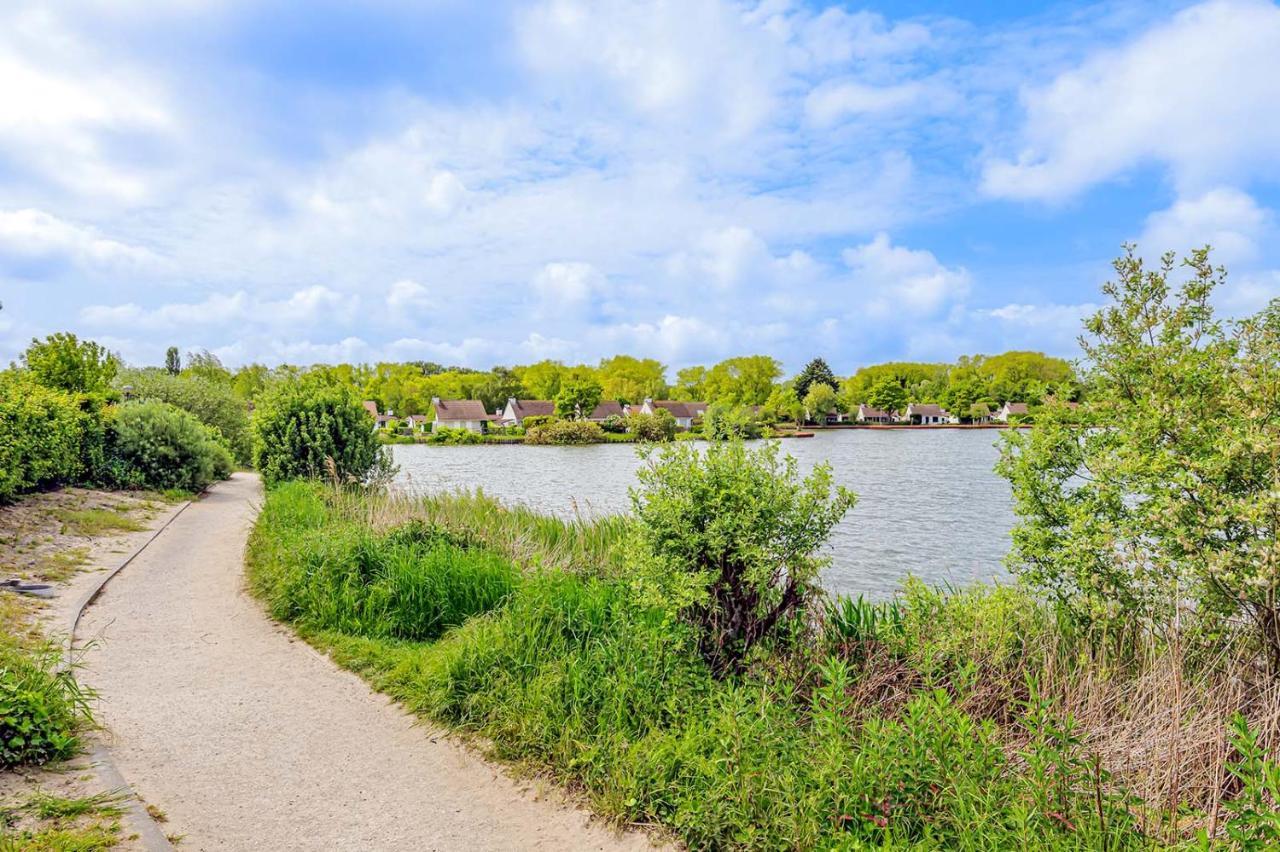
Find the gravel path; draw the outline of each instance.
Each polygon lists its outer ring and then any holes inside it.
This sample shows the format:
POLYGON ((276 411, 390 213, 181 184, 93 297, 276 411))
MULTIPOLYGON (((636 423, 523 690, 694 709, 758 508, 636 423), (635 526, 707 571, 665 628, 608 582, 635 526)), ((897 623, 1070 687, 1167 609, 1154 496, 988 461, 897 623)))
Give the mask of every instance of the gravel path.
POLYGON ((86 613, 78 637, 97 642, 87 653, 85 679, 100 692, 99 717, 108 729, 107 742, 122 773, 144 800, 167 814, 166 831, 182 836, 181 850, 383 850, 646 849, 651 844, 640 834, 618 835, 564 802, 555 789, 536 796, 469 751, 431 730, 269 620, 243 587, 243 548, 262 493, 258 478, 238 473, 188 509, 116 578, 86 613))

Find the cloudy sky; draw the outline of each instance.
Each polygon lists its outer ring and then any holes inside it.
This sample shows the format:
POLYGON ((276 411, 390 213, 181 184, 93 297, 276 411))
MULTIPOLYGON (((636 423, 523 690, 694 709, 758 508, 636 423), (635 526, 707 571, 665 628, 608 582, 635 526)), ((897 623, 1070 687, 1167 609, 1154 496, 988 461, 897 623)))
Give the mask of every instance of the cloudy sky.
POLYGON ((820 353, 840 372, 887 358, 941 359, 1018 347, 1066 355, 1121 243, 1136 239, 1147 254, 1212 242, 1233 277, 1220 302, 1230 313, 1255 309, 1280 292, 1280 6, 1260 0, 1071 4, 907 0, 864 5, 793 0, 553 0, 510 3, 467 0, 168 0, 6 0, 0 21, 0 360, 15 358, 32 336, 66 329, 103 341, 133 363, 160 363, 166 345, 213 350, 228 364, 425 359, 483 367, 541 359, 591 360, 620 351, 659 358, 673 367, 754 352, 777 354, 792 369, 820 353))

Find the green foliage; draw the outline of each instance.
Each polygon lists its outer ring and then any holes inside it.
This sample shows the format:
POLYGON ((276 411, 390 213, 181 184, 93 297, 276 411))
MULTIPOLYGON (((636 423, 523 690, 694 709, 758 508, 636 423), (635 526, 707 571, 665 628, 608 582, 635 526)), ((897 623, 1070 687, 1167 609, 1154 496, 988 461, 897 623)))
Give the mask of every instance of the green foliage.
POLYGON ((1239 850, 1264 850, 1280 848, 1280 765, 1260 743, 1257 733, 1251 730, 1246 719, 1239 713, 1231 721, 1231 740, 1238 758, 1228 764, 1228 770, 1240 786, 1240 793, 1225 805, 1230 817, 1227 822, 1226 834, 1239 850))
POLYGON ((280 383, 261 397, 253 419, 255 464, 267 483, 273 483, 290 478, 335 475, 341 480, 367 481, 390 476, 392 468, 389 452, 379 444, 367 411, 349 388, 308 375, 295 382, 280 383))
POLYGON ((558 418, 553 415, 531 415, 524 418, 522 422, 523 427, 527 430, 556 421, 558 418))
POLYGON ((207 350, 187 352, 186 366, 181 375, 203 379, 210 382, 221 383, 231 383, 232 375, 223 365, 218 357, 207 350))
POLYGON ((238 397, 229 383, 211 381, 196 374, 177 376, 159 370, 125 370, 116 383, 132 385, 134 398, 145 400, 157 400, 171 404, 196 416, 201 422, 217 431, 231 450, 237 463, 247 466, 252 460, 252 436, 245 402, 238 397))
POLYGON ((795 378, 793 384, 797 396, 802 400, 806 399, 811 389, 816 385, 824 385, 834 392, 838 389, 839 383, 828 364, 821 358, 813 358, 795 378))
POLYGON ((706 401, 705 382, 707 370, 704 366, 692 366, 678 370, 676 383, 671 390, 671 399, 683 401, 706 401))
POLYGON ((615 434, 621 434, 627 432, 627 422, 625 417, 621 415, 611 415, 605 419, 601 425, 605 432, 615 434))
POLYGON ((666 393, 665 366, 654 359, 639 359, 625 354, 602 360, 595 371, 601 385, 603 398, 637 404, 648 398, 660 398, 666 393))
POLYGON ((637 410, 626 417, 626 431, 642 442, 665 442, 673 440, 676 434, 677 426, 674 416, 668 411, 664 409, 657 409, 653 414, 646 414, 637 410))
POLYGON ((794 458, 780 459, 774 442, 752 450, 737 441, 710 445, 703 453, 686 445, 674 445, 651 457, 638 473, 639 487, 631 492, 647 585, 695 627, 703 657, 719 676, 741 670, 754 647, 774 639, 804 614, 817 589, 816 578, 826 560, 817 554, 832 528, 856 500, 848 490, 832 486, 830 466, 820 465, 802 481, 794 458))
POLYGON ((803 402, 810 419, 820 422, 825 422, 826 415, 837 410, 838 403, 836 391, 828 384, 814 380, 809 390, 803 398, 803 402))
POLYGON ((76 393, 104 392, 108 389, 119 368, 119 360, 97 342, 79 340, 74 334, 61 332, 47 336, 44 341, 33 340, 22 356, 22 363, 37 383, 49 388, 76 393))
POLYGON ((588 416, 601 401, 603 392, 600 384, 594 379, 569 379, 564 382, 555 398, 555 412, 559 417, 569 419, 579 419, 588 416))
POLYGON ((555 420, 526 430, 525 444, 551 444, 564 445, 602 443, 606 440, 604 431, 598 423, 582 420, 555 420))
POLYGON ((1190 274, 1176 290, 1171 282, 1173 255, 1167 255, 1157 269, 1146 269, 1131 247, 1115 264, 1117 278, 1102 288, 1112 302, 1087 321, 1085 384, 1089 387, 1089 404, 1076 413, 1059 404, 1039 408, 1034 431, 1008 435, 999 471, 1011 481, 1019 523, 1013 533, 1012 567, 1028 581, 1052 594, 1080 624, 1115 631, 1140 623, 1162 631, 1183 608, 1182 626, 1198 625, 1208 639, 1218 634, 1223 620, 1250 623, 1275 672, 1280 670, 1280 553, 1275 546, 1280 526, 1280 493, 1275 486, 1276 459, 1280 457, 1280 308, 1276 304, 1254 317, 1228 326, 1214 318, 1209 297, 1225 278, 1225 271, 1210 264, 1207 250, 1197 251, 1184 262, 1190 274))
POLYGON ((702 431, 704 436, 711 440, 754 439, 761 437, 763 431, 759 420, 750 407, 713 404, 707 410, 703 420, 702 431))
POLYGON ((56 484, 89 482, 97 478, 105 461, 110 412, 101 396, 66 393, 35 383, 28 373, 0 372, 0 502, 6 502, 23 492, 56 484))
POLYGON ((172 489, 199 492, 215 481, 229 477, 233 468, 233 458, 219 434, 185 411, 160 401, 130 402, 121 407, 113 424, 113 451, 110 474, 117 484, 133 488, 172 489))
POLYGON ((484 435, 465 428, 438 428, 426 434, 425 439, 427 443, 434 444, 461 445, 471 445, 484 443, 484 435))
POLYGON ((182 366, 178 347, 174 346, 170 346, 166 351, 165 364, 164 368, 166 373, 171 376, 177 376, 181 372, 182 366))
POLYGON ((20 648, 5 636, 0 635, 0 770, 26 764, 38 764, 71 758, 79 748, 78 730, 91 722, 88 704, 89 695, 78 685, 71 671, 60 666, 60 654, 54 646, 20 648))
POLYGON ((778 387, 773 390, 763 406, 762 414, 776 422, 784 420, 798 424, 804 417, 805 410, 803 405, 796 395, 793 387, 787 385, 778 387))
POLYGON ((873 408, 887 412, 900 412, 904 411, 908 402, 907 392, 897 380, 890 378, 885 378, 876 382, 865 395, 865 403, 873 408))
POLYGON ((782 374, 781 364, 772 357, 761 355, 730 358, 717 364, 708 371, 703 379, 703 401, 736 405, 762 405, 772 392, 774 383, 782 374))

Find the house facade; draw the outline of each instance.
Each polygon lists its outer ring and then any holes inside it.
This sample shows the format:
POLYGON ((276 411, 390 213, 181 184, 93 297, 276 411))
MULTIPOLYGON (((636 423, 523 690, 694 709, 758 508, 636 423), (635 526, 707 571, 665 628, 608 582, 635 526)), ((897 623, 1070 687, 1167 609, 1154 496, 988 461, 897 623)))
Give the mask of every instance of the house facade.
POLYGON ((432 423, 432 432, 437 431, 443 428, 454 429, 466 429, 473 432, 482 433, 486 430, 488 424, 497 418, 486 411, 483 403, 476 400, 444 400, 433 398, 432 403, 436 415, 432 423))
POLYGON ((1008 423, 1011 418, 1020 417, 1026 417, 1029 413, 1029 406, 1025 403, 1006 402, 995 414, 993 419, 1002 423, 1008 423))
POLYGON ((372 400, 365 400, 362 404, 366 411, 368 411, 373 418, 374 422, 374 431, 382 429, 388 428, 390 421, 394 419, 394 413, 390 409, 384 413, 380 413, 376 402, 372 400))
POLYGON ((903 415, 903 421, 915 425, 937 425, 951 422, 951 415, 938 404, 924 404, 910 403, 903 415))
POLYGON ((532 416, 554 416, 555 410, 554 402, 546 400, 525 400, 509 398, 504 407, 497 416, 497 422, 503 426, 523 426, 524 418, 532 416))
POLYGON ((855 421, 859 423, 870 424, 890 424, 896 422, 896 413, 891 411, 886 411, 874 408, 865 404, 859 404, 855 417, 855 421))
POLYGON ((676 422, 677 427, 687 430, 691 429, 695 421, 702 418, 708 407, 708 403, 702 402, 690 402, 666 400, 654 400, 646 398, 639 409, 641 413, 652 415, 659 410, 666 410, 672 415, 676 422))

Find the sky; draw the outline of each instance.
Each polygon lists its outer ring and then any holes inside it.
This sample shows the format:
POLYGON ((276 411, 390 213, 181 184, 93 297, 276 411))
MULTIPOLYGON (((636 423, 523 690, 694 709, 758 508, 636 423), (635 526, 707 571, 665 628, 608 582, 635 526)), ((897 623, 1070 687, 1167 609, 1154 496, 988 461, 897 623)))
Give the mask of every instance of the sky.
POLYGON ((792 0, 544 0, 476 3, 471 0, 168 0, 6 0, 0 21, 0 364, 16 358, 33 337, 65 329, 104 343, 132 364, 162 364, 165 347, 212 350, 226 365, 424 360, 483 368, 550 358, 587 363, 620 352, 659 359, 673 368, 745 354, 774 354, 792 372, 817 355, 845 374, 866 363, 1031 349, 1069 357, 1122 244, 1134 241, 1147 259, 1209 243, 1231 276, 1217 303, 1228 317, 1253 312, 1280 294, 1280 5, 1260 0, 1075 4, 925 0, 863 4, 792 0))

